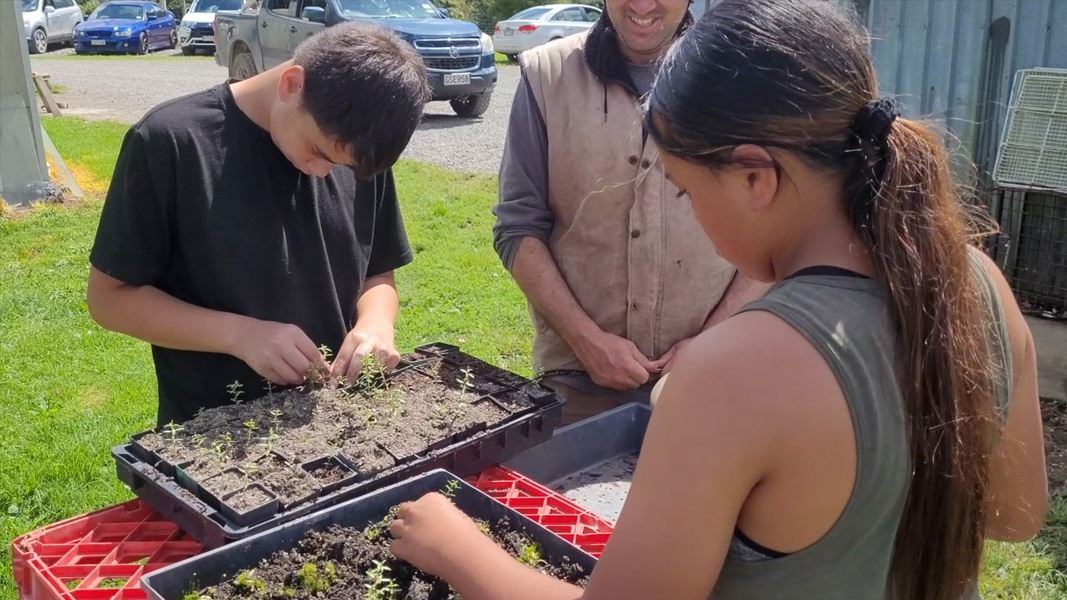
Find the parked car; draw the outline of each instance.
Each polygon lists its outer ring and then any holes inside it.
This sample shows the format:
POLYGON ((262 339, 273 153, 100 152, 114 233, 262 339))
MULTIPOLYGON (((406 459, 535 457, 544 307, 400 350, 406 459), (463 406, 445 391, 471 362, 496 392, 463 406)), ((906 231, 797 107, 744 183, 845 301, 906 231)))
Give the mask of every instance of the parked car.
POLYGON ((216 12, 220 10, 236 11, 241 9, 244 0, 194 0, 187 13, 182 17, 178 32, 179 44, 184 55, 192 55, 198 50, 203 50, 214 54, 215 48, 214 29, 213 25, 216 12))
POLYGON ((220 11, 216 14, 216 63, 228 68, 231 78, 244 79, 289 60, 298 44, 306 38, 328 26, 347 21, 369 21, 393 30, 413 46, 426 65, 434 100, 448 100, 457 114, 464 117, 477 117, 486 111, 498 76, 492 39, 472 23, 451 19, 429 0, 263 0, 257 14, 220 11))
POLYGON ((494 29, 493 43, 497 51, 506 54, 511 61, 516 60, 519 53, 550 41, 586 31, 600 18, 601 10, 593 6, 574 4, 553 4, 528 8, 497 24, 494 29))
POLYGON ((81 24, 75 28, 75 52, 79 54, 108 52, 145 54, 156 49, 174 48, 177 44, 177 23, 173 14, 153 2, 121 0, 116 0, 101 5, 81 24))
POLYGON ((29 51, 32 55, 47 52, 49 44, 74 41, 74 27, 85 19, 83 12, 74 0, 21 0, 23 20, 29 51))

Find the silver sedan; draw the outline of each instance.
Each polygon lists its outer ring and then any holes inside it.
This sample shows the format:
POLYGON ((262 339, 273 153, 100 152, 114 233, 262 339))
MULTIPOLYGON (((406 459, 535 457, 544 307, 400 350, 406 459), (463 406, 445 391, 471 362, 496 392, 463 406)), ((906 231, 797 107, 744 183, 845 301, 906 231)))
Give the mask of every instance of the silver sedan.
POLYGON ((514 61, 521 52, 550 41, 586 31, 600 18, 601 10, 593 6, 574 4, 554 4, 528 8, 495 25, 493 40, 496 51, 506 55, 514 61))

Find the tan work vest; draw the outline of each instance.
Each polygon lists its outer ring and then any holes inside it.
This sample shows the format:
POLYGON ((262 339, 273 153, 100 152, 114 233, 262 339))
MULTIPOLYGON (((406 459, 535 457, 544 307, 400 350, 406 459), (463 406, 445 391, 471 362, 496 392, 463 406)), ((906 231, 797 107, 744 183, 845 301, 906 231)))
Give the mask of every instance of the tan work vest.
MULTIPOLYGON (((695 219, 690 204, 665 177, 655 144, 643 141, 639 101, 617 84, 602 85, 586 66, 583 33, 523 53, 523 63, 529 84, 546 123, 547 135, 549 205, 556 219, 548 245, 563 277, 581 307, 605 331, 630 339, 649 359, 657 359, 678 341, 697 334, 727 288, 734 272, 733 266, 720 257, 695 219)), ((582 368, 572 350, 531 306, 535 329, 534 364, 538 371, 582 368)))

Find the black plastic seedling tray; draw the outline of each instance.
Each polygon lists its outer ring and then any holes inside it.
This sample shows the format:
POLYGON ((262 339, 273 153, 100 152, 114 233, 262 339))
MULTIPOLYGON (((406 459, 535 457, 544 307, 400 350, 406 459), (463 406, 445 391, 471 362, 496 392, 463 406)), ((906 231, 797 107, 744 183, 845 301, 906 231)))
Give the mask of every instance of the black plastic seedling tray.
MULTIPOLYGON (((342 454, 322 456, 299 466, 306 471, 325 461, 349 473, 340 482, 324 487, 310 497, 286 503, 276 497, 260 506, 242 513, 225 504, 234 489, 217 495, 184 472, 182 464, 175 465, 135 443, 147 433, 134 436, 134 442, 113 448, 118 475, 141 499, 172 520, 209 549, 268 530, 295 519, 433 469, 446 469, 462 477, 477 474, 487 467, 499 464, 549 439, 562 417, 563 399, 547 388, 462 353, 454 346, 435 344, 418 348, 409 358, 408 368, 419 368, 419 357, 429 359, 447 357, 452 365, 477 367, 480 374, 474 385, 482 400, 506 407, 507 397, 516 398, 519 392, 529 406, 515 406, 514 400, 508 418, 497 425, 469 431, 443 439, 420 452, 398 458, 395 465, 364 477, 357 477, 352 463, 342 454)), ((275 491, 266 488, 268 495, 275 491)))
POLYGON ((281 526, 148 574, 141 579, 141 588, 151 600, 180 600, 191 591, 218 584, 279 551, 291 549, 310 532, 337 525, 361 529, 384 518, 391 508, 403 502, 415 500, 429 492, 443 490, 452 481, 460 483, 453 496, 454 503, 470 517, 492 523, 507 518, 512 529, 520 531, 541 545, 544 557, 551 564, 562 564, 566 559, 583 567, 590 574, 597 562, 594 558, 519 513, 514 511, 462 481, 455 475, 443 470, 435 470, 319 512, 303 517, 281 526))

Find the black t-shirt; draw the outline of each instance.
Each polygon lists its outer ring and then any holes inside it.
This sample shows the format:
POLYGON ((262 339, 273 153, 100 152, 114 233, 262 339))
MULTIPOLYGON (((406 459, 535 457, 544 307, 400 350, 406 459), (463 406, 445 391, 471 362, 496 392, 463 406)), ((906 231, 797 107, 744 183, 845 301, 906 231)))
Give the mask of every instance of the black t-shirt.
MULTIPOLYGON (((269 136, 239 109, 227 84, 163 104, 149 112, 125 137, 90 258, 95 268, 130 285, 151 285, 196 306, 298 325, 316 345, 326 345, 336 352, 354 322, 356 302, 366 278, 398 268, 412 260, 390 171, 366 182, 358 182, 350 168, 339 166, 326 178, 304 175, 287 160, 269 136)), ((159 393, 159 423, 188 421, 200 407, 214 407, 229 401, 228 384, 240 380, 245 400, 264 394, 266 381, 238 358, 222 354, 182 351, 153 346, 159 393)))

